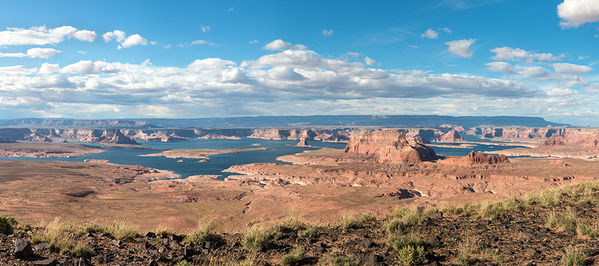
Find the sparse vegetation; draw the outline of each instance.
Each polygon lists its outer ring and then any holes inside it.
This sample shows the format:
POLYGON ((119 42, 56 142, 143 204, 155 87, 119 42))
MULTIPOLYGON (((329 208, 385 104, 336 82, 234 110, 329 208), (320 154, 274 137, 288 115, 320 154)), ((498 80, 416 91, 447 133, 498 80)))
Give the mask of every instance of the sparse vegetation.
POLYGON ((47 242, 50 248, 54 250, 58 251, 64 254, 71 252, 75 247, 78 243, 74 237, 75 235, 73 232, 75 231, 73 225, 64 221, 58 217, 51 222, 44 226, 44 229, 38 231, 33 235, 32 240, 35 243, 43 242, 47 242))
POLYGON ((0 215, 0 233, 8 235, 12 234, 14 231, 13 226, 14 226, 19 223, 12 217, 2 215, 1 217, 0 215))
POLYGON ((578 218, 577 220, 576 212, 571 208, 567 208, 565 212, 560 213, 553 211, 550 213, 545 225, 549 228, 554 228, 559 227, 563 230, 572 231, 576 230, 578 218))
POLYGON ((360 265, 359 261, 345 256, 339 255, 328 255, 321 257, 318 262, 319 265, 328 266, 356 266, 360 265))
POLYGON ((461 242, 458 246, 457 255, 456 253, 457 260, 457 264, 460 265, 470 265, 472 262, 471 256, 474 250, 470 242, 466 241, 467 242, 461 242))
POLYGON ((305 257, 305 253, 304 249, 300 247, 293 250, 286 255, 284 255, 281 259, 281 264, 284 265, 298 265, 305 257))
POLYGON ((570 266, 581 266, 585 265, 586 261, 586 256, 581 252, 577 249, 571 246, 569 246, 565 248, 564 254, 562 257, 561 261, 561 265, 570 266))
POLYGON ((425 256, 424 250, 424 246, 413 246, 410 245, 403 247, 399 250, 398 251, 398 260, 403 263, 409 265, 419 265, 424 264, 428 262, 425 256))
POLYGON ((346 230, 351 229, 357 228, 359 225, 359 223, 355 216, 348 214, 341 216, 338 223, 340 227, 346 230))
POLYGON ((599 234, 599 227, 596 225, 589 225, 584 223, 580 221, 579 220, 576 224, 576 231, 579 236, 586 236, 590 238, 596 238, 599 234))
POLYGON ((267 249, 272 242, 276 235, 276 231, 273 227, 254 226, 249 229, 245 235, 244 242, 245 247, 251 250, 258 251, 262 251, 267 249))
POLYGON ((89 258, 95 254, 94 250, 86 243, 79 241, 72 249, 70 252, 72 256, 77 257, 89 258))
POLYGON ((359 223, 362 224, 373 221, 376 221, 376 217, 371 214, 362 214, 358 220, 359 223))
POLYGON ((175 264, 175 266, 192 266, 192 264, 186 260, 182 260, 175 264))
POLYGON ((308 225, 305 229, 298 232, 298 236, 303 237, 313 238, 317 236, 318 234, 318 229, 316 226, 312 225, 308 225))
POLYGON ((185 241, 187 243, 192 243, 202 245, 208 241, 217 241, 220 237, 214 232, 215 224, 215 220, 208 220, 204 219, 198 221, 198 227, 196 231, 186 236, 185 241))
POLYGON ((106 232, 107 232, 114 236, 116 239, 124 241, 134 239, 138 234, 138 227, 130 223, 119 222, 115 222, 106 227, 106 232))

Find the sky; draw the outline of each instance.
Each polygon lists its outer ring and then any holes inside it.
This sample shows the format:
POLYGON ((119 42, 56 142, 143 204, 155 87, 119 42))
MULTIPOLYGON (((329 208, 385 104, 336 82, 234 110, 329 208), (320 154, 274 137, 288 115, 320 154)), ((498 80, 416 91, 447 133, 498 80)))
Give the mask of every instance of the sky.
POLYGON ((6 1, 0 10, 0 119, 35 117, 93 119, 138 118, 190 118, 269 115, 331 115, 356 114, 375 115, 406 114, 539 116, 551 121, 587 126, 599 126, 599 0, 408 0, 386 1, 50 1, 6 1))

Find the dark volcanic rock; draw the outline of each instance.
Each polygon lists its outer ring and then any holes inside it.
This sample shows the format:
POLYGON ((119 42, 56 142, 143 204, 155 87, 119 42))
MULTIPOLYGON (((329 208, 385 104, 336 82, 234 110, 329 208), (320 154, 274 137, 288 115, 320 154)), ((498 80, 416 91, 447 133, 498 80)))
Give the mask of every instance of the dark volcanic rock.
POLYGON ((20 259, 29 259, 33 257, 34 255, 31 245, 29 242, 21 239, 17 239, 14 241, 14 245, 13 256, 20 259))

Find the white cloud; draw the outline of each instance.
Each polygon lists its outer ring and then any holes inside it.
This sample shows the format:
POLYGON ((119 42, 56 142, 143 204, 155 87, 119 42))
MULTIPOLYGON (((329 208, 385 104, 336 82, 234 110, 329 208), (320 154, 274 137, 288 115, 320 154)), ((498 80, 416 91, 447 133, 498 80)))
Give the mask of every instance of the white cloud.
POLYGON ((81 60, 81 61, 66 66, 61 69, 59 73, 72 74, 88 74, 111 73, 115 73, 123 70, 121 64, 117 64, 109 63, 103 61, 99 61, 93 62, 89 60, 81 60))
MULTIPOLYGON (((129 47, 141 45, 145 46, 149 43, 147 39, 143 38, 140 34, 135 34, 127 36, 125 32, 120 30, 115 30, 113 31, 104 33, 102 36, 105 42, 109 42, 113 40, 121 44, 117 46, 117 49, 129 48, 129 47)), ((152 42, 152 44, 156 44, 156 42, 152 42)))
POLYGON ((436 31, 430 28, 429 27, 421 36, 421 38, 434 39, 438 39, 439 33, 436 31))
POLYGON ((21 28, 8 28, 4 31, 0 31, 0 46, 21 45, 55 45, 69 38, 73 37, 80 40, 89 41, 95 39, 95 32, 87 30, 78 30, 74 27, 70 26, 63 26, 55 28, 48 28, 45 26, 40 26, 27 29, 21 28))
POLYGON ((52 73, 57 72, 61 69, 60 68, 58 64, 54 64, 44 63, 40 66, 39 73, 42 74, 48 74, 52 73))
POLYGON ((288 49, 292 47, 292 44, 288 42, 286 42, 280 39, 276 39, 278 40, 273 40, 273 41, 267 44, 262 49, 274 51, 278 51, 288 49))
POLYGON ((333 35, 334 31, 331 29, 323 29, 322 31, 322 35, 326 37, 330 37, 333 35))
POLYGON ((206 25, 207 26, 203 25, 200 27, 201 31, 205 33, 210 31, 211 27, 206 25))
POLYGON ((26 53, 4 53, 0 52, 0 57, 8 57, 27 58, 42 58, 46 59, 55 55, 61 52, 61 51, 51 48, 30 48, 32 49, 28 49, 26 53))
POLYGON ((495 55, 491 59, 495 60, 518 61, 525 61, 531 63, 535 60, 542 61, 548 61, 559 60, 563 56, 555 56, 550 53, 538 53, 524 50, 519 48, 503 47, 499 47, 491 50, 495 55))
POLYGON ((599 0, 565 0, 560 4, 559 4, 557 9, 558 15, 562 20, 559 24, 563 27, 577 27, 583 24, 588 23, 595 22, 599 21, 599 0))
POLYGON ((123 31, 119 30, 115 30, 113 31, 104 33, 102 36, 105 42, 109 42, 110 41, 115 40, 120 43, 121 43, 125 40, 126 36, 126 33, 123 31))
POLYGON ((97 36, 95 32, 93 31, 85 30, 81 30, 74 33, 73 37, 82 41, 93 42, 96 38, 97 36))
POLYGON ((445 43, 449 46, 448 49, 449 51, 461 57, 468 58, 472 58, 473 54, 470 50, 470 46, 477 40, 473 39, 466 39, 464 40, 456 40, 447 42, 445 43))
POLYGON ((140 35, 138 34, 134 34, 129 36, 128 36, 122 44, 117 47, 119 49, 124 48, 128 48, 134 46, 141 45, 146 46, 144 45, 148 45, 148 41, 140 35))
POLYGON ((488 70, 495 72, 498 72, 508 74, 515 74, 514 70, 512 68, 511 64, 510 64, 506 62, 491 62, 484 64, 486 65, 488 70))
POLYGON ((548 96, 556 96, 561 97, 574 95, 578 94, 578 91, 572 89, 566 88, 554 88, 552 89, 551 89, 546 92, 548 96))
POLYGON ((195 40, 190 43, 193 45, 204 45, 215 46, 216 44, 212 42, 204 40, 195 40))
POLYGON ((369 66, 374 66, 376 63, 377 62, 373 59, 369 57, 365 57, 364 60, 365 64, 369 66))
POLYGON ((257 40, 251 40, 250 39, 249 44, 256 44, 260 42, 257 40))
POLYGON ((27 55, 30 57, 35 58, 42 58, 46 59, 55 55, 62 52, 52 48, 32 48, 27 51, 27 55))
POLYGON ((580 75, 584 74, 593 70, 592 68, 588 66, 572 64, 568 63, 556 63, 552 64, 553 67, 555 72, 560 73, 567 73, 575 75, 580 75))

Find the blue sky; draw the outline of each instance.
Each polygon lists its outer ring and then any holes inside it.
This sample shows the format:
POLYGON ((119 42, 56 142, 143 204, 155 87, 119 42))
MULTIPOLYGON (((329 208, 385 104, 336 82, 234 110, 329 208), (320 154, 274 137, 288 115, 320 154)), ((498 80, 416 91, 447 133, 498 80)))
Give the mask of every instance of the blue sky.
POLYGON ((212 117, 248 115, 381 114, 506 115, 541 116, 554 121, 599 126, 599 77, 595 69, 599 58, 599 0, 520 1, 506 0, 400 1, 42 1, 10 1, 0 11, 0 118, 31 117, 116 118, 165 117, 212 117))

